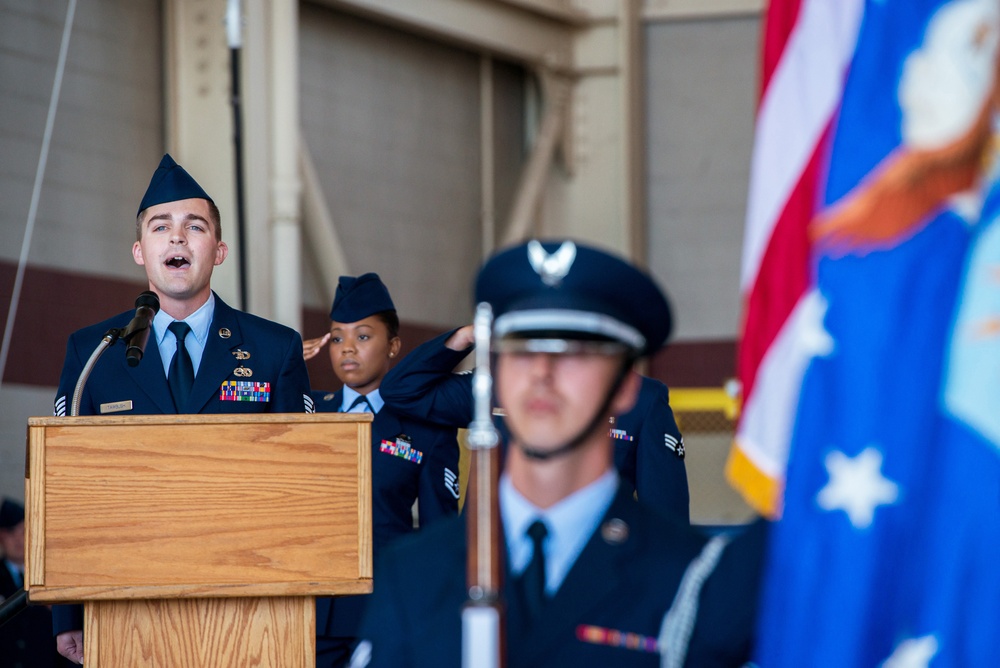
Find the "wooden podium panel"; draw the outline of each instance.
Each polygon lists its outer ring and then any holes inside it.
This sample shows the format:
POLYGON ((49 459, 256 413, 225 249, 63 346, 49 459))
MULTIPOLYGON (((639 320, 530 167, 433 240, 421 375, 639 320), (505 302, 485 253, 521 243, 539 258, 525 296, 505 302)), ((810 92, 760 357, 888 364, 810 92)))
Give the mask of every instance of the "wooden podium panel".
POLYGON ((41 418, 28 419, 27 513, 27 584, 32 602, 61 602, 87 600, 323 595, 371 592, 370 417, 362 414, 259 414, 41 418))
POLYGON ((198 599, 169 599, 98 601, 87 604, 85 618, 85 647, 88 665, 119 667, 130 666, 174 668, 211 668, 259 666, 287 668, 315 668, 315 605, 310 597, 259 597, 254 598, 198 599))

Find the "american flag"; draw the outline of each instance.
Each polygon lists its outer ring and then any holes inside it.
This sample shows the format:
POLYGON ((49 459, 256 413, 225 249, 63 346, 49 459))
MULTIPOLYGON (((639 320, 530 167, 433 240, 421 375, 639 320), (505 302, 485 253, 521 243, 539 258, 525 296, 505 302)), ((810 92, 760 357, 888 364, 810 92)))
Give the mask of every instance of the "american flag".
POLYGON ((758 112, 745 231, 741 277, 744 313, 738 368, 743 394, 743 408, 727 470, 729 481, 761 512, 774 517, 780 512, 781 495, 793 421, 801 382, 810 351, 801 330, 819 305, 811 291, 813 283, 808 225, 817 211, 833 126, 853 52, 863 6, 862 0, 783 0, 771 2, 766 13, 762 63, 762 91, 758 112))
POLYGON ((793 155, 779 146, 774 163, 755 158, 754 168, 800 174, 793 187, 769 191, 760 182, 774 182, 775 175, 754 173, 754 189, 785 194, 768 208, 752 197, 748 217, 746 350, 747 396, 730 470, 734 480, 781 519, 774 525, 766 568, 756 660, 763 667, 883 666, 887 668, 1000 665, 1000 571, 993 562, 1000 551, 1000 242, 1000 195, 992 136, 997 115, 1000 5, 996 0, 808 0, 774 1, 769 11, 785 40, 766 82, 760 114, 785 113, 777 128, 791 128, 800 114, 813 134, 792 130, 767 134, 768 122, 760 120, 757 153, 766 139, 787 144, 809 136, 816 144, 793 155), (788 89, 802 98, 816 93, 824 104, 786 98, 777 113, 767 98, 778 84, 785 58, 825 63, 835 92, 811 78, 821 70, 799 69, 788 89), (772 248, 776 236, 794 231, 805 241, 804 271, 772 248), (801 208, 800 227, 780 227, 798 188, 806 186, 812 204, 801 208), (790 305, 780 324, 759 316, 776 304, 790 305), (773 218, 764 234, 752 227, 773 218))

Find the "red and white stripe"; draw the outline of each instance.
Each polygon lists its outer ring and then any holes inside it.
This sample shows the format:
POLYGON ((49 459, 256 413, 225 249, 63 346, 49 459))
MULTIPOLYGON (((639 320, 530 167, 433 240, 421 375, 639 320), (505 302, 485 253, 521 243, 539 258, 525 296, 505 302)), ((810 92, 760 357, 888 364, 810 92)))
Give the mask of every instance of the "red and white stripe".
POLYGON ((728 479, 756 509, 773 517, 780 512, 780 499, 801 380, 809 358, 800 344, 798 332, 822 306, 811 292, 813 282, 808 227, 820 200, 829 141, 842 95, 847 69, 851 61, 864 4, 862 0, 773 0, 767 9, 762 60, 762 93, 758 113, 748 201, 741 276, 744 309, 738 368, 744 396, 743 410, 727 468, 728 479))

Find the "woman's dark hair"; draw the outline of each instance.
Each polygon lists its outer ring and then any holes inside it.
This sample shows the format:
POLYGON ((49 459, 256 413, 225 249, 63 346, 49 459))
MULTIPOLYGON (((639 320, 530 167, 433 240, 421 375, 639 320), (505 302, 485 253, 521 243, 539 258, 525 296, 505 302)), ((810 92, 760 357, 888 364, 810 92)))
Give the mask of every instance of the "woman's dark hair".
POLYGON ((373 315, 381 320, 387 328, 389 340, 398 337, 399 331, 399 319, 395 310, 384 310, 373 315))

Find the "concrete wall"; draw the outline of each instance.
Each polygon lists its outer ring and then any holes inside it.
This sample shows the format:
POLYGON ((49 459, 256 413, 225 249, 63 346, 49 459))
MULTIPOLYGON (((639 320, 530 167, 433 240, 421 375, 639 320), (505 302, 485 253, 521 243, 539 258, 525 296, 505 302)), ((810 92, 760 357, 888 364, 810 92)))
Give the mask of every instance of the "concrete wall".
POLYGON ((676 315, 675 341, 735 340, 740 314, 739 267, 757 91, 759 18, 718 18, 714 19, 647 23, 646 30, 646 93, 649 267, 666 287, 674 303, 676 315))
MULTIPOLYGON (((481 241, 479 56, 468 52, 324 8, 304 5, 301 11, 301 69, 304 136, 312 154, 352 274, 377 271, 391 290, 401 319, 446 327, 463 323, 471 317, 470 285, 481 258, 481 241)), ((497 67, 497 107, 502 108, 504 150, 497 166, 508 200, 520 165, 508 155, 520 157, 522 137, 513 137, 523 114, 521 75, 517 67, 497 67)))
MULTIPOLYGON (((28 261, 35 265, 131 278, 143 275, 130 256, 137 202, 162 151, 162 122, 160 10, 157 0, 94 0, 78 3, 45 177, 28 261)), ((14 263, 20 254, 55 73, 66 10, 66 2, 28 2, 24 0, 0 0, 0 156, 0 202, 0 258, 14 263)))

